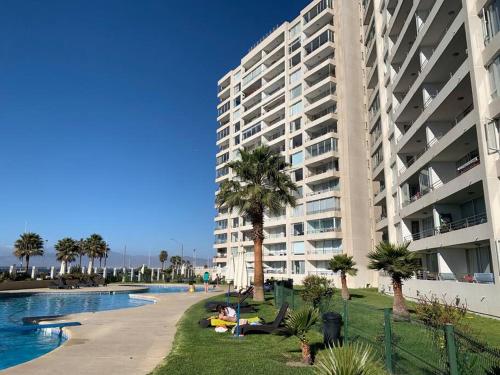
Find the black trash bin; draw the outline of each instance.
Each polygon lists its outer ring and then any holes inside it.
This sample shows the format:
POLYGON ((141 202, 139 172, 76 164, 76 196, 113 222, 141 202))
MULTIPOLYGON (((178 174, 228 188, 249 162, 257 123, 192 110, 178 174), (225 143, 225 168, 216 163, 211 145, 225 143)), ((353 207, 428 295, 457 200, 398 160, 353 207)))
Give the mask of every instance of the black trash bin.
POLYGON ((333 312, 327 312, 322 315, 323 321, 323 331, 324 341, 323 341, 326 346, 337 346, 341 345, 341 335, 342 317, 340 314, 333 312))

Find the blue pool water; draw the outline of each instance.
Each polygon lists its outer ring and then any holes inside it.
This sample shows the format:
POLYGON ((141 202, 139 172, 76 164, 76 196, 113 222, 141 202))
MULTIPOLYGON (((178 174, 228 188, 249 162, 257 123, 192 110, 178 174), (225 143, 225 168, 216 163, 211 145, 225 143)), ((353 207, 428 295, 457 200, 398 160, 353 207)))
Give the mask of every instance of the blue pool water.
MULTIPOLYGON (((171 293, 188 292, 189 288, 188 286, 177 286, 157 285, 144 285, 148 287, 147 293, 171 293)), ((203 288, 201 287, 196 287, 194 291, 199 292, 203 290, 203 288)))
POLYGON ((62 315, 74 313, 103 311, 140 306, 151 302, 143 300, 130 299, 128 294, 108 294, 88 293, 70 294, 59 293, 55 294, 37 294, 18 296, 0 296, 0 370, 38 357, 56 348, 64 342, 65 338, 59 335, 41 331, 27 331, 16 330, 19 326, 23 325, 22 318, 33 316, 62 315))

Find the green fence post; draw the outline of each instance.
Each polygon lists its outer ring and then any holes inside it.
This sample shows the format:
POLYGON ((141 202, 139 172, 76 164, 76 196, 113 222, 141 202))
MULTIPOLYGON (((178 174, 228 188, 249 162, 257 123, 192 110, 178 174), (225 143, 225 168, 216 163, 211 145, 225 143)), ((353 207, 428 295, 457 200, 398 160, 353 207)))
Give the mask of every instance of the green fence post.
POLYGON ((348 336, 349 320, 348 306, 348 302, 347 300, 343 300, 343 304, 344 326, 344 344, 346 345, 348 344, 348 340, 349 334, 348 336))
POLYGON ((276 301, 277 295, 277 284, 275 280, 273 290, 274 299, 274 303, 276 307, 277 305, 277 299, 276 301))
POLYGON ((450 375, 459 375, 458 365, 457 358, 457 351, 454 330, 454 326, 450 324, 446 324, 444 327, 445 332, 447 352, 448 358, 449 371, 450 375))
POLYGON ((392 308, 384 308, 384 333, 385 355, 385 363, 387 371, 391 374, 393 374, 393 367, 392 344, 392 323, 391 318, 392 308))

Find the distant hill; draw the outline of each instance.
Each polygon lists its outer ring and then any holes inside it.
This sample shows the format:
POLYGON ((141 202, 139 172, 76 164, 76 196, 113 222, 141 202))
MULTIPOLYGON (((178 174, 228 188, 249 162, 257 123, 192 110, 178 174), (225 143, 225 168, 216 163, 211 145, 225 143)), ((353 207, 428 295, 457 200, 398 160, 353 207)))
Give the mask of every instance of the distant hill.
MULTIPOLYGON (((54 249, 47 249, 43 257, 34 257, 30 258, 30 266, 47 267, 58 265, 59 263, 56 259, 54 249)), ((20 265, 21 261, 12 255, 10 249, 5 247, 0 247, 0 267, 6 267, 15 264, 20 265)), ((141 266, 142 264, 149 265, 149 255, 127 255, 125 262, 126 267, 130 265, 134 267, 141 266)), ((107 267, 123 267, 124 262, 122 253, 110 251, 107 261, 107 267)), ((160 267, 161 265, 158 258, 158 254, 151 255, 151 267, 160 267)), ((197 258, 197 266, 207 264, 207 259, 197 258)), ((88 257, 82 257, 82 265, 88 265, 88 257)), ((184 259, 193 263, 193 258, 185 255, 184 259)), ((96 265, 99 265, 98 259, 96 265)), ((78 264, 78 258, 76 262, 78 264)), ((104 259, 102 264, 104 265, 104 259)))

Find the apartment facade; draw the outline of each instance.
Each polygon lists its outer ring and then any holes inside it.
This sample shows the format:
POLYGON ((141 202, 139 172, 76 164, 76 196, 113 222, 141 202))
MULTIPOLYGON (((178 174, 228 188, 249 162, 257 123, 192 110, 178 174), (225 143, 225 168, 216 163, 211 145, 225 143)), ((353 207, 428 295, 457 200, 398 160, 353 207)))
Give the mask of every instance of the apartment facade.
MULTIPOLYGON (((281 153, 291 165, 287 171, 299 187, 296 208, 287 207, 279 216, 265 216, 264 269, 266 278, 292 278, 298 283, 307 275, 314 274, 337 278, 328 268, 328 262, 335 254, 344 253, 353 255, 361 271, 357 277, 350 281, 352 286, 363 287, 374 284, 375 273, 366 270, 366 254, 374 245, 373 207, 370 200, 372 187, 368 162, 368 136, 365 105, 365 91, 362 72, 361 17, 361 4, 351 0, 314 0, 292 21, 281 24, 260 40, 241 60, 240 65, 228 72, 218 83, 216 179, 217 184, 234 177, 226 162, 239 157, 240 148, 249 150, 264 144, 281 153)), ((245 249, 248 266, 253 268, 253 242, 251 236, 251 225, 236 213, 223 208, 218 210, 215 219, 215 264, 222 267, 241 249, 245 249)))
MULTIPOLYGON (((500 98, 500 0, 362 0, 365 79, 370 136, 371 174, 375 215, 375 229, 379 238, 393 242, 410 241, 410 249, 418 253, 423 270, 405 283, 404 292, 410 297, 433 295, 457 303, 466 303, 471 310, 500 317, 499 281, 500 223, 500 140, 499 136, 500 98)), ((379 289, 390 292, 392 288, 389 277, 380 276, 379 289)))

